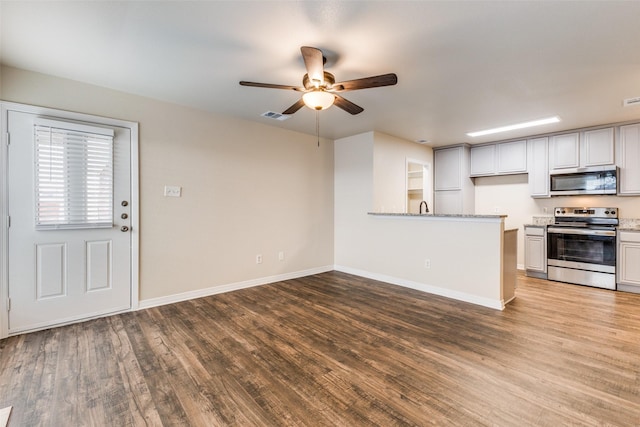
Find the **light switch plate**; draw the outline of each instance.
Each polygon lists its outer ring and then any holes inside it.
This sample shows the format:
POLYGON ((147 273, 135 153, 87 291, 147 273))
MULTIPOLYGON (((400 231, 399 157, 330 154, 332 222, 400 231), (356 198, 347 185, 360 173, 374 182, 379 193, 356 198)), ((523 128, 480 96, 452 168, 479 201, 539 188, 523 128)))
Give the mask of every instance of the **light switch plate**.
POLYGON ((181 187, 179 186, 165 186, 164 189, 164 196, 167 197, 181 197, 181 187))

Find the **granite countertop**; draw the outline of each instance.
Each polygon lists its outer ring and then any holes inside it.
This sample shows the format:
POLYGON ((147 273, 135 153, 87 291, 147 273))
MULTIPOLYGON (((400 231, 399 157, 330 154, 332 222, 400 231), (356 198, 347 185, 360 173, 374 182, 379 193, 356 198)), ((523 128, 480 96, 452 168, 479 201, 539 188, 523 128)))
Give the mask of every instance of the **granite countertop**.
POLYGON ((640 219, 626 218, 621 218, 620 220, 619 218, 619 223, 618 230, 633 231, 640 231, 640 219))
MULTIPOLYGON (((640 231, 640 219, 636 218, 619 218, 619 225, 617 228, 618 231, 640 231)), ((540 216, 532 216, 533 223, 527 224, 523 224, 524 227, 545 227, 548 225, 552 225, 554 221, 554 216, 542 215, 540 216)))
POLYGON ((455 218, 505 218, 508 216, 505 214, 485 215, 465 214, 430 214, 432 213, 425 214, 403 213, 390 213, 368 212, 368 215, 381 216, 396 216, 413 217, 417 217, 448 218, 446 217, 455 218))

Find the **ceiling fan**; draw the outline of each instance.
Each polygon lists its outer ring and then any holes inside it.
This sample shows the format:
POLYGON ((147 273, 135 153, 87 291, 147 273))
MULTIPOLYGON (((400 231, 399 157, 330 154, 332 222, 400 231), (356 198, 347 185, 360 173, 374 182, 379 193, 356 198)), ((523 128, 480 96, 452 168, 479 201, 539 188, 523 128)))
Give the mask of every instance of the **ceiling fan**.
POLYGON ((307 72, 302 79, 303 87, 243 81, 239 81, 240 85, 258 87, 291 90, 303 92, 302 98, 282 113, 286 115, 295 113, 305 105, 314 110, 323 110, 335 104, 336 106, 353 115, 361 113, 364 109, 342 97, 338 93, 348 91, 393 85, 397 84, 397 75, 392 73, 340 82, 336 83, 334 75, 324 70, 326 59, 318 48, 303 46, 301 50, 307 72))

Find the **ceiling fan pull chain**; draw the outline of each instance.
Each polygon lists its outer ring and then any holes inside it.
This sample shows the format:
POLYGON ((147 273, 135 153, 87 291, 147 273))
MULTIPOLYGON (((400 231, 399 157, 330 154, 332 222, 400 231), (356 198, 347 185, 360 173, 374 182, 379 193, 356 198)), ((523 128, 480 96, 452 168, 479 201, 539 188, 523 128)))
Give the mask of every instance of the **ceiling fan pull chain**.
POLYGON ((317 144, 318 148, 320 146, 319 133, 319 128, 320 130, 319 123, 320 116, 319 114, 320 110, 316 110, 316 130, 317 140, 317 144))

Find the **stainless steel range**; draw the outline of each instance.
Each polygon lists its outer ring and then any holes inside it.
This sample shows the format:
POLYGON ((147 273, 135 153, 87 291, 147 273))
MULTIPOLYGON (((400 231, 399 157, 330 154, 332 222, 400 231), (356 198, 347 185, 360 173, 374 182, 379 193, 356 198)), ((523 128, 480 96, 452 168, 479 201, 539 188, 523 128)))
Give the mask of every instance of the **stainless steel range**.
POLYGON ((548 226, 548 242, 547 249, 548 279, 551 280, 616 290, 615 272, 616 264, 616 228, 619 224, 617 208, 558 207, 554 209, 554 224, 548 226))

